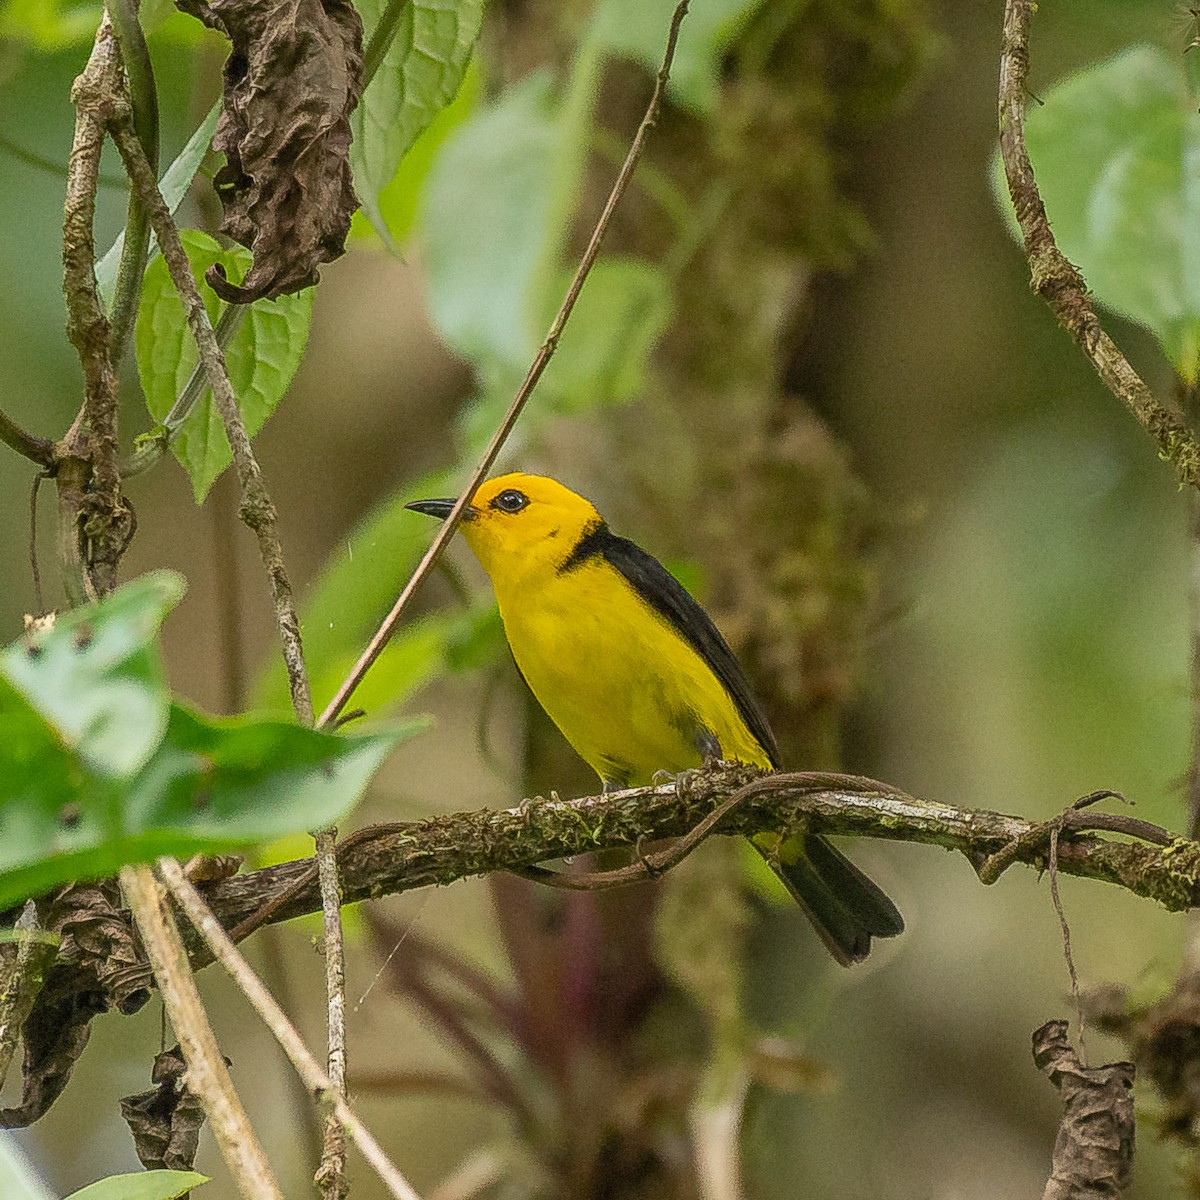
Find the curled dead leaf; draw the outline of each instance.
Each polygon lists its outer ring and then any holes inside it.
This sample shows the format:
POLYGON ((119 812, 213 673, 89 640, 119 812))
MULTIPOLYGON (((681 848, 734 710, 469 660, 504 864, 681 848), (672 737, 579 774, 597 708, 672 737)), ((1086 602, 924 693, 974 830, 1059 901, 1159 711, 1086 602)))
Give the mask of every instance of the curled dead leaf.
POLYGON ((1046 1074, 1063 1095, 1064 1107, 1053 1154, 1051 1173, 1042 1200, 1119 1200, 1131 1182, 1134 1145, 1134 1117, 1132 1093, 1135 1071, 1133 1063, 1122 1062, 1096 1067, 1082 1066, 1069 1042, 1067 1021, 1055 1020, 1048 1022, 1033 1033, 1033 1055, 1036 1066, 1046 1074))
POLYGON ((156 1086, 146 1091, 120 1099, 121 1112, 133 1135, 138 1158, 146 1169, 191 1170, 196 1156, 200 1131, 204 1121, 204 1111, 199 1101, 187 1087, 185 1077, 186 1065, 179 1046, 175 1045, 157 1056, 153 1062, 152 1079, 156 1086))
POLYGON ((222 231, 253 252, 254 262, 240 285, 229 282, 218 264, 205 277, 219 296, 237 304, 294 293, 317 282, 317 267, 342 255, 352 213, 359 206, 351 183, 349 117, 361 94, 362 30, 360 18, 349 0, 177 0, 178 7, 225 34, 233 46, 224 70, 224 107, 212 145, 228 159, 213 181, 224 210, 222 231))
POLYGON ((42 923, 46 932, 60 936, 57 958, 22 1029, 24 1048, 21 1102, 15 1107, 0 1110, 0 1127, 25 1127, 40 1118, 60 1095, 89 1039, 91 1018, 113 1007, 128 1014, 136 1011, 149 999, 150 971, 141 953, 114 879, 66 887, 54 898, 42 923))

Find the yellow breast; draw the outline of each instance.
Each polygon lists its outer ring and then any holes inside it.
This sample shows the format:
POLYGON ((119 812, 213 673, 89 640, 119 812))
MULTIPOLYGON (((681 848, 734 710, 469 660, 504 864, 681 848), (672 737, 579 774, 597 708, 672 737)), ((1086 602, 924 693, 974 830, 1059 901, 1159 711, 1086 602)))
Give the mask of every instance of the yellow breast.
POLYGON ((716 736, 722 757, 768 767, 768 757, 750 732, 728 692, 698 652, 639 596, 621 574, 601 558, 567 572, 505 582, 493 579, 507 635, 516 663, 537 699, 573 747, 605 781, 616 784, 647 783, 656 771, 676 772, 702 764, 705 730, 716 736))

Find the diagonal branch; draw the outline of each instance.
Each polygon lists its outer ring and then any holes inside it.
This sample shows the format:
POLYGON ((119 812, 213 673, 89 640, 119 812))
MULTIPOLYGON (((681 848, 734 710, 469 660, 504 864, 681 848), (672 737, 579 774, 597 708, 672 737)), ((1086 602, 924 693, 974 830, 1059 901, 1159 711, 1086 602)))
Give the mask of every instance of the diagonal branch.
POLYGON ((149 866, 124 867, 120 881, 136 920, 174 1030, 186 1059, 188 1087, 200 1098, 219 1148, 244 1200, 282 1200, 282 1194, 230 1078, 202 1003, 172 913, 165 907, 165 898, 149 866))
POLYGON ((1000 145, 1006 180, 1023 237, 1031 274, 1031 284, 1093 365, 1105 385, 1120 400, 1154 439, 1161 457, 1173 463, 1182 484, 1200 488, 1200 445, 1177 407, 1161 404, 1101 326, 1081 273, 1062 254, 1052 233, 1027 149, 1024 128, 1026 98, 1028 94, 1029 31, 1032 13, 1036 6, 1033 0, 1006 0, 999 91, 1000 145))
POLYGON ((161 858, 157 866, 170 891, 214 956, 225 967, 260 1017, 277 1039, 306 1085, 315 1097, 328 1103, 393 1196, 400 1200, 419 1200, 418 1195, 390 1160, 345 1100, 344 1094, 324 1072, 276 1001, 216 920, 175 859, 161 858))
MULTIPOLYGON (((241 490, 240 518, 255 533, 270 583, 293 707, 300 724, 313 725, 313 709, 297 614, 278 536, 275 508, 266 488, 226 370, 223 353, 206 311, 170 211, 159 190, 155 174, 134 131, 128 110, 116 112, 109 126, 137 194, 146 209, 183 305, 232 450, 241 490)), ((335 1093, 344 1097, 346 1064, 343 942, 335 848, 337 830, 329 829, 315 833, 324 916, 324 947, 328 1001, 329 1073, 335 1093)), ((317 1179, 325 1196, 333 1200, 345 1197, 345 1144, 339 1109, 335 1106, 326 1123, 323 1158, 317 1179)))

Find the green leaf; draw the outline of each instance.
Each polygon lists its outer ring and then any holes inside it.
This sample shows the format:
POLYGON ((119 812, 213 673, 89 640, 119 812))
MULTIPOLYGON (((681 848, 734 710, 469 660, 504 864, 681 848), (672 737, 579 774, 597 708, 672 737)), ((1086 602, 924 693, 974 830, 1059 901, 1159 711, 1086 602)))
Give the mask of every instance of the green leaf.
POLYGON ((0 1195, 7 1200, 55 1200, 57 1193, 52 1193, 18 1147, 12 1134, 0 1131, 0 1195))
MULTIPOLYGON (((480 30, 483 0, 412 0, 403 7, 394 38, 376 74, 351 117, 353 136, 351 159, 354 178, 366 214, 386 242, 390 232, 380 207, 380 191, 393 180, 401 161, 422 132, 457 94, 480 30)), ((357 0, 365 32, 373 32, 386 5, 386 0, 357 0)))
MULTIPOLYGON (((303 355, 311 318, 313 289, 252 305, 225 352, 227 368, 248 433, 254 437, 277 407, 303 355)), ((149 411, 156 420, 164 420, 197 363, 196 349, 164 260, 160 257, 147 269, 136 329, 136 348, 138 368, 149 411)), ((196 501, 201 502, 214 481, 231 461, 231 453, 210 388, 206 390, 171 441, 172 451, 191 476, 196 501)), ((206 234, 188 230, 181 234, 211 320, 216 321, 221 303, 202 277, 211 264, 221 262, 230 278, 241 278, 252 262, 249 252, 239 247, 227 250, 206 234)))
MULTIPOLYGON (((588 412, 599 405, 625 403, 644 390, 651 355, 673 312, 673 292, 664 271, 638 259, 615 257, 598 259, 585 284, 558 348, 540 383, 537 402, 526 411, 508 446, 510 451, 558 416, 588 412)), ((481 453, 510 403, 529 359, 507 365, 486 359, 476 364, 481 376, 479 392, 472 403, 464 407, 459 418, 459 432, 470 455, 481 453)), ((556 311, 575 268, 562 270, 542 296, 547 314, 541 328, 549 328, 551 304, 556 311)))
POLYGON ((170 699, 154 639, 165 616, 181 599, 185 587, 183 578, 164 570, 135 580, 96 604, 61 615, 52 630, 29 633, 0 654, 0 673, 40 716, 63 747, 78 755, 87 768, 105 775, 130 776, 142 767, 156 748, 166 728, 170 699))
MULTIPOLYGON (((671 99, 705 114, 713 111, 717 106, 721 58, 764 0, 694 0, 682 25, 667 89, 671 99)), ((655 74, 661 66, 676 0, 602 0, 594 15, 594 30, 609 53, 629 57, 655 74)))
POLYGON ((150 1170, 134 1173, 110 1176, 71 1194, 66 1200, 173 1200, 184 1195, 190 1190, 210 1181, 208 1177, 192 1171, 150 1170))
MULTIPOLYGON (((163 176, 159 186, 162 196, 173 215, 186 195, 210 146, 220 114, 220 102, 214 104, 205 118, 163 176)), ((124 229, 96 266, 96 276, 101 296, 106 306, 111 303, 124 242, 124 229)), ((156 238, 152 233, 150 241, 148 264, 154 261, 159 252, 156 238)))
MULTIPOLYGON (((1182 59, 1151 46, 1136 46, 1069 78, 1045 93, 1043 104, 1029 107, 1026 140, 1052 227, 1063 253, 1079 266, 1094 296, 1110 309, 1148 327, 1158 337, 1168 358, 1185 381, 1194 384, 1200 371, 1200 174, 1200 115, 1185 79, 1182 59)), ((1011 206, 1004 192, 1001 206, 1011 215, 1011 206)))
POLYGON ((74 879, 107 877, 127 863, 169 854, 218 853, 339 822, 360 797, 372 775, 399 737, 413 733, 413 727, 352 735, 326 734, 286 722, 249 718, 205 718, 178 704, 172 705, 165 736, 143 770, 126 782, 89 773, 82 763, 57 747, 47 727, 36 728, 36 714, 0 679, 0 723, 8 743, 0 753, 5 782, 0 797, 0 909, 74 879))
POLYGON ((511 90, 498 104, 479 111, 447 140, 427 182, 420 216, 427 271, 427 298, 432 319, 439 332, 458 353, 479 365, 506 365, 513 370, 524 370, 542 335, 535 321, 544 308, 530 292, 552 244, 551 218, 552 178, 562 139, 549 77, 539 73, 511 90))
POLYGON ((170 701, 154 639, 164 615, 182 594, 182 580, 163 571, 132 582, 104 600, 61 617, 52 629, 33 631, 0 653, 0 908, 73 879, 107 876, 126 863, 169 853, 219 852, 334 823, 352 807, 388 750, 416 725, 342 736, 302 728, 290 721, 208 718, 170 701))
POLYGON ((466 672, 492 666, 503 658, 508 647, 504 628, 497 604, 493 601, 471 608, 449 633, 446 648, 446 664, 449 671, 456 673, 466 672))
POLYGON ((380 238, 392 249, 405 242, 413 231, 423 187, 443 145, 451 133, 468 119, 477 108, 482 87, 480 72, 471 64, 453 101, 441 110, 404 156, 394 175, 377 193, 372 216, 368 217, 365 208, 357 209, 352 219, 351 236, 357 240, 371 240, 377 244, 380 238), (381 218, 385 233, 377 228, 381 218))

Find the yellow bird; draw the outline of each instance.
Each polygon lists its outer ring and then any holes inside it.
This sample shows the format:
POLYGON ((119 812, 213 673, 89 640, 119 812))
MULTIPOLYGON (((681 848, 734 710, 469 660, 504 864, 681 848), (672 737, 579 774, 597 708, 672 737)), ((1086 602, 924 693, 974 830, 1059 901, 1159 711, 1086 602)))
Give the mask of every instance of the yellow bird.
MULTIPOLYGON (((779 766, 776 741, 730 648, 703 609, 656 559, 628 540, 614 535, 591 503, 550 478, 514 473, 485 482, 463 514, 462 534, 492 582, 513 658, 533 694, 580 756, 596 771, 606 789, 649 783, 656 771, 677 773, 718 757, 775 770, 779 766)), ((890 937, 903 931, 903 920, 887 894, 820 836, 761 835, 752 840, 800 905, 833 955, 845 966, 867 956, 873 936, 890 937)), ((448 498, 409 503, 410 509, 445 520, 454 502, 448 498)))

